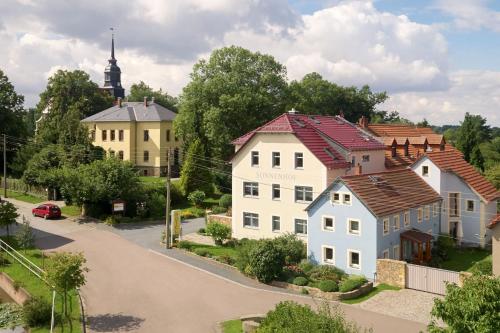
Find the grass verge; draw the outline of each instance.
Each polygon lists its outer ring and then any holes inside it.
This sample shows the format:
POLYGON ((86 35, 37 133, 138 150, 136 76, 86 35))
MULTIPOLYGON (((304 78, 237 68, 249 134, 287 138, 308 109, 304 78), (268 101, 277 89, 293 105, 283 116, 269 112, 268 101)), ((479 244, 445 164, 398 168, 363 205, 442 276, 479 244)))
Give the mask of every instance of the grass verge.
POLYGON ((485 250, 477 248, 453 248, 448 251, 448 260, 442 262, 441 267, 443 269, 455 271, 470 271, 474 265, 476 263, 484 260, 488 260, 489 257, 491 257, 491 253, 485 250))
POLYGON ((387 290, 400 290, 400 288, 398 287, 393 286, 385 284, 380 284, 376 286, 367 294, 363 295, 356 298, 346 300, 342 300, 343 303, 350 304, 355 304, 363 302, 381 292, 387 290))
MULTIPOLYGON (((7 190, 7 197, 10 198, 25 202, 34 204, 42 202, 47 200, 42 198, 34 196, 30 194, 26 194, 22 192, 13 191, 11 190, 7 190)), ((3 190, 2 193, 3 195, 3 190)))
POLYGON ((79 216, 81 212, 80 207, 78 206, 68 205, 70 206, 65 206, 61 207, 61 213, 66 216, 69 217, 75 216, 79 216))
POLYGON ((242 327, 242 321, 240 320, 230 320, 222 323, 222 325, 223 333, 241 333, 243 332, 242 327))

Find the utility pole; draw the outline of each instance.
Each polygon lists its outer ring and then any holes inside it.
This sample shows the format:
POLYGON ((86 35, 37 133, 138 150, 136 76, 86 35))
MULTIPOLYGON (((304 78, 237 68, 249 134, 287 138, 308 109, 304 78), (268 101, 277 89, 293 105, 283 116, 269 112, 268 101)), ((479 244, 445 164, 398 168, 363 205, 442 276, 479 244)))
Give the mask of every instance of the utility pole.
POLYGON ((166 188, 167 192, 166 203, 166 215, 165 238, 165 244, 167 249, 171 248, 172 246, 171 235, 172 232, 171 227, 170 214, 171 216, 170 207, 170 189, 171 169, 170 152, 170 148, 168 148, 167 153, 167 173, 166 188))
POLYGON ((6 150, 6 134, 3 134, 3 170, 4 194, 4 198, 7 198, 7 157, 6 150))

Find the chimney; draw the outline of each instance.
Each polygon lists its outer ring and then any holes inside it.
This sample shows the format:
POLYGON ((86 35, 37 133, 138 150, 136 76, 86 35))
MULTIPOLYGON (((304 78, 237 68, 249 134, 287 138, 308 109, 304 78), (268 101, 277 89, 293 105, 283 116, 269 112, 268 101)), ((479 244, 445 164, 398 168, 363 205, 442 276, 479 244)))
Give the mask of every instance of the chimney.
POLYGON ((341 118, 344 118, 344 113, 341 109, 339 115, 341 118))
POLYGON ((362 173, 362 167, 360 163, 359 162, 355 168, 355 175, 361 175, 362 173))
POLYGON ((120 97, 118 97, 117 102, 118 107, 121 108, 122 106, 122 98, 120 97))
POLYGON ((147 107, 148 105, 148 98, 146 95, 144 98, 144 106, 147 107))
POLYGON ((287 112, 290 114, 297 114, 297 111, 293 108, 287 112))
POLYGON ((363 115, 358 121, 358 125, 362 128, 368 128, 368 118, 367 118, 363 115))

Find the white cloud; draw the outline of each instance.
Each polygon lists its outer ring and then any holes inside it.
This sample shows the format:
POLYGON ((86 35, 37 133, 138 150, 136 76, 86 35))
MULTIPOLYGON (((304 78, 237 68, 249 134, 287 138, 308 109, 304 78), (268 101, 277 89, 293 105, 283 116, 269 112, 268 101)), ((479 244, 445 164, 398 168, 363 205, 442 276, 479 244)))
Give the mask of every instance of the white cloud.
POLYGON ((470 30, 488 29, 493 31, 500 32, 500 12, 488 8, 487 6, 489 1, 481 0, 462 0, 458 1, 454 0, 437 0, 436 7, 442 11, 452 16, 455 24, 458 28, 470 30))

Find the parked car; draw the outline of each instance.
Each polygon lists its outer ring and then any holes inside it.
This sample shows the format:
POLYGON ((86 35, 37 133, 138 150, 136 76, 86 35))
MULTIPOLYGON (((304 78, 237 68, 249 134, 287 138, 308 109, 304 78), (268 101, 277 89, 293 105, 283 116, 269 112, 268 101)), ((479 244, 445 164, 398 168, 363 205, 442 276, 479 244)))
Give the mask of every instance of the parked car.
POLYGON ((57 205, 49 203, 47 203, 37 206, 38 207, 32 209, 32 212, 33 216, 38 216, 46 218, 44 219, 53 218, 60 218, 61 216, 61 211, 59 207, 57 205))

